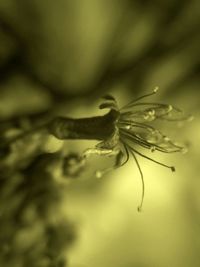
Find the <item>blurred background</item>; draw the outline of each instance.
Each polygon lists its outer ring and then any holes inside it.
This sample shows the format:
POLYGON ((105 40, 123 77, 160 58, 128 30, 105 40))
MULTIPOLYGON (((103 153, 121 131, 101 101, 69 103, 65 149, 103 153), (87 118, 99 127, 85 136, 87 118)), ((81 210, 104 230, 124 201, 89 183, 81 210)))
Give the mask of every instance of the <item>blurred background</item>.
POLYGON ((198 0, 183 1, 177 0, 73 0, 42 0, 0 0, 0 140, 1 144, 0 165, 0 267, 66 267, 157 267, 187 266, 198 267, 200 263, 200 181, 199 176, 200 142, 200 4, 198 0), (175 139, 189 144, 189 152, 185 154, 164 154, 155 153, 155 158, 170 165, 175 165, 177 171, 173 173, 143 158, 139 159, 144 174, 146 190, 143 212, 138 214, 137 209, 141 196, 141 182, 138 170, 134 160, 130 160, 124 167, 109 173, 101 179, 96 179, 94 173, 98 169, 103 169, 107 163, 107 159, 95 156, 90 158, 84 168, 80 167, 80 171, 75 175, 69 170, 72 162, 78 164, 77 158, 84 149, 95 146, 96 141, 59 141, 52 137, 36 135, 23 139, 18 144, 8 148, 5 144, 13 138, 57 115, 76 117, 88 117, 106 113, 98 110, 101 96, 108 93, 114 95, 121 106, 131 99, 151 91, 157 85, 161 89, 151 100, 175 105, 194 115, 195 120, 178 128, 176 124, 166 123, 165 130, 172 132, 175 139), (60 155, 61 151, 65 152, 68 164, 63 175, 63 160, 60 155))

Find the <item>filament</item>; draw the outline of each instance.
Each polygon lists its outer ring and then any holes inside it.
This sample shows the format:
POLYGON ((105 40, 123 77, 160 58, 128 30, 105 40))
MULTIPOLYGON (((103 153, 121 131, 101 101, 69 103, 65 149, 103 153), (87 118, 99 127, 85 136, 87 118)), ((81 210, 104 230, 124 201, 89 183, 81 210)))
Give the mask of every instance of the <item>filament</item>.
POLYGON ((128 162, 129 158, 129 152, 127 148, 121 139, 122 143, 122 144, 124 148, 127 158, 126 159, 120 166, 123 166, 128 162))
POLYGON ((161 152, 167 153, 171 153, 178 152, 181 150, 176 150, 170 151, 165 149, 158 145, 150 143, 144 139, 141 138, 133 133, 131 133, 127 131, 124 129, 120 129, 121 134, 128 138, 135 143, 145 148, 151 149, 153 145, 156 149, 157 150, 161 152))
POLYGON ((138 101, 144 98, 149 97, 157 93, 158 89, 158 87, 155 87, 153 91, 153 92, 146 94, 135 99, 124 106, 120 109, 120 110, 128 108, 130 106, 131 106, 138 101))
POLYGON ((149 157, 141 153, 130 146, 128 147, 130 148, 137 154, 151 161, 167 168, 171 169, 172 172, 175 172, 175 167, 174 166, 170 166, 160 162, 149 157))
MULTIPOLYGON (((183 148, 179 146, 174 144, 171 140, 164 135, 158 130, 156 130, 152 127, 151 126, 147 126, 147 130, 152 131, 151 133, 153 134, 153 132, 156 133, 160 134, 160 135, 164 141, 170 145, 171 145, 171 149, 169 146, 168 150, 158 145, 153 143, 153 144, 149 142, 137 135, 132 132, 130 132, 125 129, 120 128, 120 131, 127 136, 128 136, 133 139, 134 142, 146 148, 151 148, 152 146, 152 145, 156 147, 156 150, 161 151, 159 152, 170 153, 180 152, 182 149, 183 148)), ((141 124, 141 128, 144 128, 145 130, 145 124, 141 124)), ((140 127, 140 123, 137 124, 135 127, 140 127)), ((134 126, 133 122, 131 126, 132 126, 134 127, 134 126)), ((128 123, 127 124, 128 126, 128 123)))
MULTIPOLYGON (((159 131, 157 130, 156 130, 152 127, 145 124, 143 124, 131 121, 125 120, 127 121, 123 120, 121 122, 121 119, 118 123, 122 125, 122 127, 130 126, 130 130, 132 127, 141 128, 147 130, 151 133, 154 133, 159 131)), ((126 129, 128 129, 127 127, 126 129)))
POLYGON ((135 155, 132 148, 127 144, 125 142, 124 145, 128 151, 129 148, 129 150, 133 157, 135 161, 137 166, 140 173, 142 184, 142 192, 141 201, 137 209, 139 213, 140 212, 142 211, 143 201, 144 203, 145 187, 144 178, 142 170, 136 156, 135 155), (128 146, 128 149, 127 148, 128 146))
POLYGON ((141 146, 145 148, 150 148, 150 144, 149 144, 144 140, 141 139, 132 133, 132 134, 126 131, 127 130, 120 129, 120 134, 123 138, 124 135, 126 139, 127 136, 128 139, 141 146))
MULTIPOLYGON (((115 169, 119 168, 123 166, 128 162, 129 158, 129 154, 128 150, 124 144, 122 143, 123 146, 126 154, 126 158, 123 162, 119 164, 117 163, 112 167, 101 170, 96 171, 96 177, 99 178, 100 178, 106 173, 113 170, 114 169, 115 169)), ((119 153, 121 152, 123 155, 123 153, 121 150, 119 153)))

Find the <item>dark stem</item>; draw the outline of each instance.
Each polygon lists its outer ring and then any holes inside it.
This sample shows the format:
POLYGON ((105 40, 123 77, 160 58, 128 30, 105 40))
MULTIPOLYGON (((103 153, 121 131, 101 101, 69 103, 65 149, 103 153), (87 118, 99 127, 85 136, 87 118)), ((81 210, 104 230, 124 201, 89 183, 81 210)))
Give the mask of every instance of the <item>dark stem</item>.
POLYGON ((119 116, 118 112, 114 110, 112 110, 103 116, 98 116, 89 118, 85 118, 75 119, 64 117, 58 117, 52 120, 48 125, 48 129, 50 134, 54 135, 56 138, 61 139, 77 139, 100 140, 104 140, 108 138, 114 134, 115 128, 115 124, 119 116))

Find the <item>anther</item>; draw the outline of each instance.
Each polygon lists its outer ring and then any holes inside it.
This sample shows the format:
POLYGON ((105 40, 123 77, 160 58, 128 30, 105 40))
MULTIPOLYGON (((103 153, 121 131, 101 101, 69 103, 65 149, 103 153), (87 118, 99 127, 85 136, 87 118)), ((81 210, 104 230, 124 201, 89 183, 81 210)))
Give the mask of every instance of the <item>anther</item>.
POLYGON ((155 115, 155 111, 156 110, 152 109, 148 112, 150 116, 154 116, 155 115))
POLYGON ((173 109, 172 105, 168 105, 168 112, 172 111, 173 109))
POLYGON ((170 141, 170 138, 166 136, 165 135, 163 139, 165 139, 163 140, 167 142, 170 141))
POLYGON ((130 130, 131 129, 131 125, 127 125, 126 127, 125 125, 125 129, 130 130))
POLYGON ((137 209, 138 212, 142 212, 142 207, 140 206, 138 206, 137 209))
POLYGON ((151 111, 149 112, 145 115, 144 114, 143 118, 148 121, 152 121, 155 120, 155 116, 154 115, 151 111))
POLYGON ((172 166, 170 167, 172 172, 175 172, 176 171, 174 166, 172 166))
POLYGON ((153 90, 154 93, 157 93, 159 89, 159 87, 157 85, 153 90))
POLYGON ((181 149, 181 153, 184 154, 186 154, 188 152, 188 148, 186 147, 182 147, 181 149))

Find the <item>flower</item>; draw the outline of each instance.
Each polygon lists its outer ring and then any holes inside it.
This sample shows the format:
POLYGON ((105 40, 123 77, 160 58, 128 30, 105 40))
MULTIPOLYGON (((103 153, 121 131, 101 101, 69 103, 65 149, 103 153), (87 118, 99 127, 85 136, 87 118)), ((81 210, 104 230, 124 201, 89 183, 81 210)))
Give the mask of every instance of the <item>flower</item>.
MULTIPOLYGON (((151 150, 151 152, 158 151, 166 153, 181 152, 186 152, 186 147, 178 144, 172 141, 169 137, 165 135, 158 129, 154 127, 154 123, 160 120, 165 121, 169 121, 173 122, 185 120, 191 120, 192 116, 183 116, 183 112, 178 108, 171 105, 158 103, 140 102, 138 101, 144 98, 148 97, 154 94, 158 91, 157 86, 152 93, 143 96, 138 98, 126 105, 120 109, 120 115, 118 120, 116 124, 119 130, 120 141, 132 147, 129 143, 131 143, 151 150)), ((173 170, 175 168, 169 167, 173 170)))
MULTIPOLYGON (((102 147, 111 148, 115 149, 116 147, 120 147, 121 159, 122 155, 126 155, 125 161, 117 160, 114 168, 120 167, 127 163, 131 154, 135 161, 140 173, 143 187, 141 203, 138 208, 139 212, 141 210, 143 202, 145 189, 144 182, 143 173, 138 160, 136 156, 140 156, 168 168, 173 172, 175 171, 175 166, 169 166, 141 153, 138 149, 143 148, 150 150, 151 152, 158 151, 165 153, 183 152, 182 153, 188 152, 186 146, 181 145, 173 141, 167 136, 162 133, 155 125, 156 123, 161 121, 172 122, 187 120, 191 120, 193 116, 184 116, 182 110, 174 106, 155 102, 141 102, 142 99, 149 97, 157 93, 159 87, 156 87, 153 92, 142 96, 132 101, 119 109, 115 99, 111 95, 103 97, 106 101, 100 105, 100 108, 108 108, 119 113, 115 122, 115 132, 109 141, 100 143, 97 147, 102 147)), ((97 173, 100 178, 102 173, 98 171, 97 173)))

